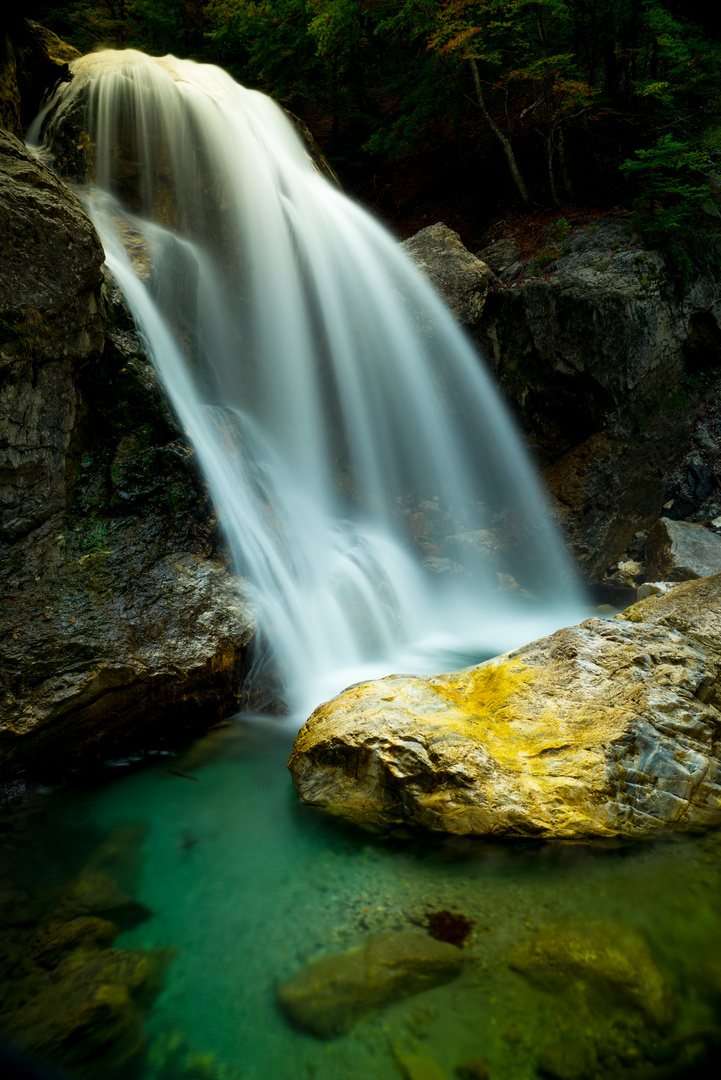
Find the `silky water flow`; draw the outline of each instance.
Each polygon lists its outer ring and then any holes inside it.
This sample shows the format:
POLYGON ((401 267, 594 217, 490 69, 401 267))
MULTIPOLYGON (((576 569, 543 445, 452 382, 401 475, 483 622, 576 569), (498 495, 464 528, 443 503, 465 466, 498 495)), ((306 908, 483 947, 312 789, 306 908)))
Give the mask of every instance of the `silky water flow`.
POLYGON ((43 134, 51 146, 62 138, 65 124, 83 110, 92 183, 83 195, 104 245, 108 265, 124 293, 180 421, 197 452, 238 571, 249 581, 264 645, 282 679, 290 709, 302 712, 361 677, 394 669, 429 670, 452 666, 453 652, 474 659, 503 651, 578 615, 578 593, 529 460, 482 363, 430 286, 382 226, 317 172, 290 121, 267 96, 243 88, 217 67, 130 51, 93 53, 73 63, 73 77, 50 107, 43 134), (414 544, 410 525, 425 519, 433 532, 414 544), (499 593, 499 574, 512 589, 499 593))
MULTIPOLYGON (((578 595, 529 462, 481 363, 423 278, 379 224, 318 175, 285 115, 265 97, 241 88, 219 69, 129 52, 85 56, 45 113, 45 137, 58 154, 80 149, 93 181, 81 190, 154 363, 203 467, 237 568, 249 582, 269 659, 281 675, 293 721, 364 673, 449 669, 510 647, 579 617, 578 595), (498 573, 514 578, 520 589, 500 592, 498 573), (76 137, 79 114, 91 140, 76 137)), ((721 978, 721 841, 717 833, 613 850, 424 837, 422 841, 374 838, 317 814, 296 802, 284 764, 297 726, 246 713, 173 758, 161 754, 95 788, 71 787, 48 796, 47 831, 28 890, 47 890, 50 873, 77 885, 112 858, 127 865, 122 884, 153 916, 119 935, 115 949, 176 948, 163 988, 145 1021, 149 1053, 132 1067, 114 1062, 115 1080, 371 1080, 475 1078, 537 1080, 538 1075, 671 1080, 675 1064, 717 1045, 721 978), (450 983, 366 1014, 348 1033, 325 1042, 287 1023, 274 996, 279 982, 319 956, 357 946, 372 932, 424 930, 432 914, 463 918, 469 930, 461 974, 450 983), (571 978, 564 993, 545 993, 509 968, 509 954, 545 923, 605 938, 597 988, 571 978), (642 1012, 665 979, 677 1007, 674 1029, 659 1033, 642 1012), (638 969, 619 950, 639 931, 653 956, 638 969), (608 989, 620 977, 619 999, 608 989)), ((18 858, 24 868, 31 846, 19 833, 18 858)), ((77 1074, 106 1080, 90 1063, 77 1074)))

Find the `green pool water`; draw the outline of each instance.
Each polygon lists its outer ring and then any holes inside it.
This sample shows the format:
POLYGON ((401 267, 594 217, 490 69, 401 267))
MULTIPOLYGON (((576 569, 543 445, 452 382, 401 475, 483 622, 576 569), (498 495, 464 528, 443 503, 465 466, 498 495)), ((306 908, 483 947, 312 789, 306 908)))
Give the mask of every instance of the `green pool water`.
MULTIPOLYGON (((673 836, 651 843, 602 848, 428 838, 385 842, 299 806, 285 765, 294 734, 283 722, 247 715, 199 740, 179 756, 160 756, 141 769, 123 770, 103 785, 48 795, 54 807, 45 824, 76 845, 79 837, 98 839, 132 822, 145 824, 135 897, 151 909, 152 918, 120 936, 114 947, 176 946, 177 953, 146 1024, 151 1046, 146 1078, 196 1062, 186 1076, 277 1080, 399 1080, 399 1061, 406 1055, 434 1065, 451 1079, 466 1061, 484 1061, 493 1080, 531 1080, 545 1047, 561 1040, 613 1043, 621 1058, 600 1075, 670 1075, 661 1071, 633 1072, 639 1048, 624 1044, 622 1023, 611 1030, 576 999, 535 989, 508 966, 508 953, 547 923, 581 923, 601 919, 633 927, 643 935, 678 1004, 675 1026, 659 1038, 678 1047, 694 1031, 714 1043, 721 949, 721 835, 673 836), (325 1042, 291 1028, 275 1002, 275 984, 315 957, 359 944, 371 931, 422 929, 431 910, 457 911, 473 921, 461 974, 454 982, 382 1008, 362 1019, 348 1035, 325 1042)), ((62 844, 53 855, 62 861, 62 844)))

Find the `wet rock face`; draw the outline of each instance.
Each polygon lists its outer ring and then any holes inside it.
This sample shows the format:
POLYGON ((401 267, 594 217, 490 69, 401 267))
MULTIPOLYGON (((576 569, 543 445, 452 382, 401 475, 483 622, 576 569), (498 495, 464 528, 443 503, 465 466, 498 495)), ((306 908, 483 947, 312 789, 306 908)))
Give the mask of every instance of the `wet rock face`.
POLYGON ((12 613, 5 622, 11 637, 4 656, 8 667, 2 681, 3 701, 0 741, 3 773, 23 768, 48 772, 128 750, 142 736, 144 742, 216 721, 238 708, 246 669, 245 650, 254 633, 242 584, 219 562, 187 554, 167 555, 154 565, 110 539, 111 548, 83 556, 64 550, 59 544, 49 547, 48 558, 58 560, 48 575, 41 578, 41 592, 29 589, 11 602, 12 613), (129 581, 135 567, 139 577, 129 581))
POLYGON ((103 252, 97 235, 79 202, 53 173, 37 162, 16 137, 0 131, 0 230, 3 236, 3 263, 0 281, 0 483, 0 540, 16 540, 66 508, 68 497, 68 465, 82 414, 77 381, 85 365, 96 363, 104 345, 104 309, 101 294, 103 252))
POLYGON ((0 37, 0 126, 13 134, 22 137, 22 128, 20 118, 20 95, 17 80, 17 68, 15 50, 10 37, 6 32, 1 32, 0 37))
POLYGON ((669 581, 685 581, 721 573, 721 536, 711 531, 701 524, 683 521, 677 521, 661 517, 649 532, 646 554, 647 573, 653 579, 669 581))
POLYGON ((215 721, 238 709, 246 666, 246 651, 253 634, 252 614, 240 580, 227 569, 208 492, 195 466, 195 456, 172 419, 155 376, 143 353, 118 295, 112 287, 108 295, 114 326, 101 365, 79 383, 85 419, 69 511, 52 519, 26 542, 7 546, 2 570, 6 603, 0 613, 5 658, 1 670, 0 773, 60 768, 112 754, 124 754, 131 746, 215 721))
MULTIPOLYGON (((479 253, 496 276, 483 303, 460 317, 514 408, 530 446, 543 468, 555 509, 583 573, 592 581, 621 556, 634 534, 655 522, 665 496, 666 481, 690 432, 700 392, 699 372, 717 366, 721 350, 721 316, 712 280, 702 277, 685 296, 675 287, 659 254, 647 250, 625 219, 603 218, 590 227, 576 228, 562 241, 554 234, 541 254, 526 258, 510 236, 479 253)), ((425 257, 428 275, 455 311, 456 294, 432 259, 425 257)), ((406 242, 406 247, 433 239, 439 253, 443 247, 432 226, 406 242)))
POLYGON ((462 953, 455 946, 439 942, 419 932, 390 932, 370 935, 363 946, 344 953, 327 956, 312 963, 279 985, 276 992, 279 1003, 289 1018, 296 1026, 321 1038, 330 1038, 346 1033, 365 1014, 381 1006, 448 982, 458 974, 462 965, 462 953))
POLYGON ((239 707, 248 644, 253 634, 252 617, 239 579, 229 572, 213 508, 190 446, 174 420, 116 287, 102 276, 103 252, 94 230, 78 200, 11 135, 0 133, 0 224, 4 240, 0 300, 0 588, 5 603, 0 607, 0 778, 13 779, 22 769, 48 774, 111 754, 123 754, 144 741, 214 722, 239 707))
POLYGON ((397 830, 411 826, 458 834, 520 835, 577 840, 597 837, 647 835, 665 827, 700 828, 721 822, 721 766, 718 749, 721 726, 721 576, 677 587, 665 596, 646 599, 613 620, 591 619, 476 667, 437 677, 396 676, 358 685, 316 710, 299 733, 289 764, 297 794, 304 802, 374 830, 397 830))
POLYGON ((490 298, 475 336, 509 396, 518 406, 522 421, 542 462, 552 461, 596 432, 607 427, 611 416, 628 405, 630 396, 642 401, 681 370, 680 348, 687 331, 674 301, 661 256, 643 249, 642 243, 625 222, 604 219, 594 231, 576 230, 561 246, 549 251, 549 262, 541 264, 539 258, 518 269, 517 281, 503 276, 490 298))

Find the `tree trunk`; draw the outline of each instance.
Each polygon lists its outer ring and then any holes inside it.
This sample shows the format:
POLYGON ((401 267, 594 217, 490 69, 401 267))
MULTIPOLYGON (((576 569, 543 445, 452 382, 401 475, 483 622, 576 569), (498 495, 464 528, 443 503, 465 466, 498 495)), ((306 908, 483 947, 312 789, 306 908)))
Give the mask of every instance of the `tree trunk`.
POLYGON ((529 207, 531 202, 528 190, 515 158, 514 152, 510 141, 494 121, 489 112, 485 103, 476 62, 474 58, 469 59, 479 107, 487 123, 502 145, 513 180, 523 203, 525 207, 529 207))
POLYGON ((558 198, 555 184, 555 180, 553 168, 553 150, 554 152, 553 137, 554 131, 552 126, 546 141, 547 163, 548 170, 550 191, 553 202, 556 207, 560 207, 560 202, 558 198))
POLYGON ((560 123, 558 133, 558 153, 563 183, 569 198, 574 199, 574 192, 568 171, 567 162, 565 151, 564 134, 563 124, 560 123))

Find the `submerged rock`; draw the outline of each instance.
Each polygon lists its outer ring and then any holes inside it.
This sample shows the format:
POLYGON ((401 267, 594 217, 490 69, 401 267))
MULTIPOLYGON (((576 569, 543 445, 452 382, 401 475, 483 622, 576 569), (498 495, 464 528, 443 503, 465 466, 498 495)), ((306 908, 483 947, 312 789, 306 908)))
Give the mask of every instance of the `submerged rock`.
POLYGON ((700 828, 721 822, 721 767, 718 735, 721 725, 721 584, 720 576, 677 587, 665 596, 646 599, 612 620, 594 618, 480 665, 447 675, 428 677, 398 675, 354 686, 316 710, 299 733, 288 765, 301 801, 376 831, 416 826, 450 833, 520 835, 576 840, 624 835, 646 835, 667 826, 700 828))
POLYGON ((647 1025, 656 1028, 668 1027, 674 1019, 675 1009, 670 989, 654 961, 643 938, 631 927, 607 921, 599 921, 580 924, 549 924, 543 927, 529 940, 516 947, 509 956, 509 966, 537 988, 548 992, 578 995, 593 1012, 606 1016, 615 1011, 637 1013, 647 1025))
POLYGON ((53 922, 36 936, 31 945, 31 951, 34 961, 44 967, 52 968, 57 966, 64 954, 80 949, 93 949, 111 944, 120 932, 119 926, 108 920, 92 916, 74 918, 67 922, 53 922))
POLYGON ((712 532, 702 524, 661 517, 649 531, 646 553, 647 573, 653 579, 678 582, 699 578, 721 573, 721 535, 712 532))
POLYGON ((88 921, 85 917, 92 916, 107 920, 125 930, 146 921, 152 914, 149 909, 129 896, 112 877, 104 873, 89 873, 81 875, 68 892, 54 913, 54 919, 61 921, 71 920, 75 923, 88 921))
MULTIPOLYGON (((11 842, 3 844, 4 872, 25 877, 32 866, 33 890, 25 899, 25 922, 18 924, 14 900, 20 899, 10 880, 10 906, 0 904, 0 1032, 18 1046, 84 1080, 105 1080, 136 1075, 145 1047, 144 1025, 148 1009, 160 989, 175 954, 174 948, 122 949, 109 947, 119 932, 151 913, 129 895, 111 875, 111 869, 127 881, 139 866, 140 851, 135 858, 130 848, 138 847, 143 835, 137 825, 116 830, 92 853, 76 880, 64 884, 56 881, 45 843, 36 844, 33 831, 10 829, 11 842), (117 922, 89 914, 75 914, 95 910, 117 914, 117 922)), ((5 828, 14 820, 10 816, 2 822, 5 828)))
POLYGON ((560 1041, 547 1046, 539 1058, 539 1069, 543 1075, 556 1078, 560 1080, 578 1080, 587 1074, 592 1063, 592 1054, 587 1044, 579 1041, 560 1041))
POLYGON ((127 1069, 137 1065, 145 1050, 142 1008, 161 988, 163 975, 170 958, 167 950, 120 950, 110 949, 91 955, 73 954, 56 970, 54 979, 13 1013, 3 1018, 3 1027, 20 1047, 44 1059, 73 1070, 76 1075, 96 1079, 127 1075, 127 1069))
POLYGON ((331 1038, 345 1033, 365 1014, 381 1006, 448 982, 460 972, 463 954, 455 946, 440 942, 418 932, 391 932, 370 935, 363 946, 346 952, 321 958, 280 984, 276 992, 279 1003, 293 1024, 321 1038, 331 1038))
POLYGON ((396 1053, 395 1062, 400 1074, 407 1080, 448 1080, 447 1075, 433 1059, 424 1055, 396 1053))

